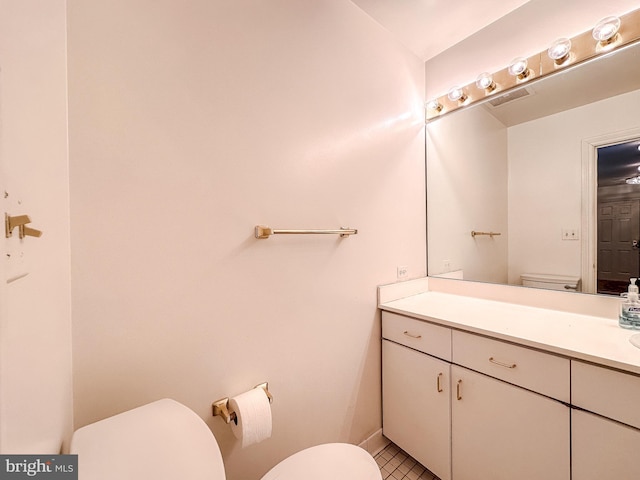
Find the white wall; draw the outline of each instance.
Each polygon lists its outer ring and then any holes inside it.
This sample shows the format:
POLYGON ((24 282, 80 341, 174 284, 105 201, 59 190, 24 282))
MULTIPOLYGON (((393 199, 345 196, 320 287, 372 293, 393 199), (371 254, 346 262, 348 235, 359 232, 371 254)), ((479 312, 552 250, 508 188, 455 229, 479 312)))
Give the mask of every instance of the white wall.
POLYGON ((257 478, 280 459, 306 446, 331 441, 359 442, 380 427, 380 328, 375 285, 395 281, 397 265, 408 266, 410 278, 425 275, 425 200, 424 183, 423 64, 347 0, 296 1, 152 0, 68 1, 75 406, 76 427, 162 397, 172 397, 188 405, 208 421, 221 445, 230 480, 257 478), (222 419, 209 417, 211 401, 239 393, 266 379, 273 393, 274 437, 242 451, 222 419), (256 223, 279 228, 358 228, 358 235, 343 240, 335 236, 252 238, 256 223))
POLYGON ((28 214, 33 222, 31 226, 44 232, 42 237, 20 240, 16 229, 12 238, 6 240, 1 234, 2 260, 0 288, 0 452, 5 453, 58 453, 72 429, 72 396, 68 164, 67 152, 66 13, 64 0, 0 0, 0 175, 2 211, 13 215, 28 214), (9 284, 5 280, 25 273, 29 275, 9 284))
POLYGON ((427 150, 428 163, 427 176, 427 189, 429 210, 428 223, 429 275, 439 275, 462 270, 463 279, 503 283, 507 281, 507 250, 508 246, 507 211, 507 128, 483 108, 477 107, 444 117, 428 125, 427 150), (472 230, 502 233, 495 237, 481 236, 474 238, 469 234, 472 230))
POLYGON ((636 91, 508 128, 509 158, 509 282, 518 284, 521 273, 548 273, 581 276, 581 242, 585 240, 582 234, 579 241, 563 241, 560 236, 563 228, 580 229, 581 222, 582 154, 582 140, 640 127, 640 120, 637 113, 640 109, 640 91, 636 91), (544 227, 534 228, 543 221, 544 227))

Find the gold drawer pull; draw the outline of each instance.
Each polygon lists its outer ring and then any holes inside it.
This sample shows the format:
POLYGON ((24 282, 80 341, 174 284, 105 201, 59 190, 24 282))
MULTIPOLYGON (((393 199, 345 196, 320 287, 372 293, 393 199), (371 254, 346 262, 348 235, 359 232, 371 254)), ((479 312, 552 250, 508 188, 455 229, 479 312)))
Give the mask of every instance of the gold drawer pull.
POLYGON ((515 363, 509 364, 498 361, 493 358, 495 357, 490 357, 489 360, 490 362, 503 367, 507 368, 512 369, 516 368, 517 365, 515 363))
POLYGON ((439 373, 437 376, 437 392, 439 393, 443 392, 443 389, 441 384, 441 380, 443 376, 443 373, 439 373))
POLYGON ((422 337, 422 335, 417 334, 419 335, 409 333, 409 331, 405 331, 402 333, 407 336, 416 339, 421 339, 422 337))
POLYGON ((462 399, 461 390, 461 385, 462 381, 460 378, 457 382, 456 391, 457 400, 461 400, 462 399))

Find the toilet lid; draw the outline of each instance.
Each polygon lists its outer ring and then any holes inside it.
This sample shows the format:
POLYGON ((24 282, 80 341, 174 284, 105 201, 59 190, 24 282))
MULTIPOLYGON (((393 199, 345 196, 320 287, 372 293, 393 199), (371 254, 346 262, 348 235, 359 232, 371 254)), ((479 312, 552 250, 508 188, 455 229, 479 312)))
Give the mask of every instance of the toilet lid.
POLYGON ((342 443, 330 443, 307 448, 287 458, 271 469, 261 480, 378 480, 382 479, 378 466, 372 456, 361 448, 354 445, 342 443))

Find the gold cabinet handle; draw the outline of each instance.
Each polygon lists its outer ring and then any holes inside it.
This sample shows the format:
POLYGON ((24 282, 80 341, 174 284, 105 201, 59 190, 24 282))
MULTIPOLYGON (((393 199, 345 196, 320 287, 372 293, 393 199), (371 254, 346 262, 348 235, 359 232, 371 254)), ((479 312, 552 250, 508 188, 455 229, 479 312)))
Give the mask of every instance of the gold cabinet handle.
POLYGON ((494 359, 494 357, 490 357, 489 360, 489 362, 493 363, 500 366, 507 368, 512 369, 516 368, 517 365, 515 363, 511 363, 511 364, 501 362, 494 359))
POLYGON ((443 376, 443 373, 438 373, 437 378, 437 392, 439 393, 443 392, 442 383, 441 385, 441 380, 443 376))
POLYGON ((423 337, 422 336, 418 334, 412 334, 408 331, 404 331, 403 333, 407 336, 415 339, 419 339, 423 337))
POLYGON ((461 400, 462 398, 461 391, 461 387, 462 381, 460 378, 457 382, 456 390, 456 394, 457 400, 461 400))

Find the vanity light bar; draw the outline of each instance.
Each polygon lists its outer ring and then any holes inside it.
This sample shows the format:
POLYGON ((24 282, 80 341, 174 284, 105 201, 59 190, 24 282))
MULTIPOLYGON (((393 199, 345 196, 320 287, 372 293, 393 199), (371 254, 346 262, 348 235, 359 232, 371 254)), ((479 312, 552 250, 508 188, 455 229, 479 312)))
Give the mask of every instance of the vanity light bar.
MULTIPOLYGON (((434 120, 450 112, 473 104, 486 98, 509 90, 535 79, 541 78, 555 73, 569 66, 578 64, 594 57, 608 53, 618 48, 640 40, 640 8, 619 17, 619 29, 615 35, 606 41, 598 41, 595 37, 594 29, 585 32, 569 39, 560 39, 570 44, 570 51, 560 58, 552 58, 548 53, 548 49, 527 58, 517 59, 522 61, 526 60, 528 71, 527 75, 510 74, 511 65, 491 75, 486 73, 481 75, 490 75, 493 81, 492 88, 483 88, 480 82, 475 81, 470 84, 455 88, 465 93, 464 101, 451 99, 447 94, 430 100, 426 106, 426 121, 434 120), (438 108, 431 108, 437 104, 438 108)), ((597 28, 601 28, 600 24, 612 16, 599 22, 597 28)), ((557 40, 552 46, 557 44, 557 40)))

